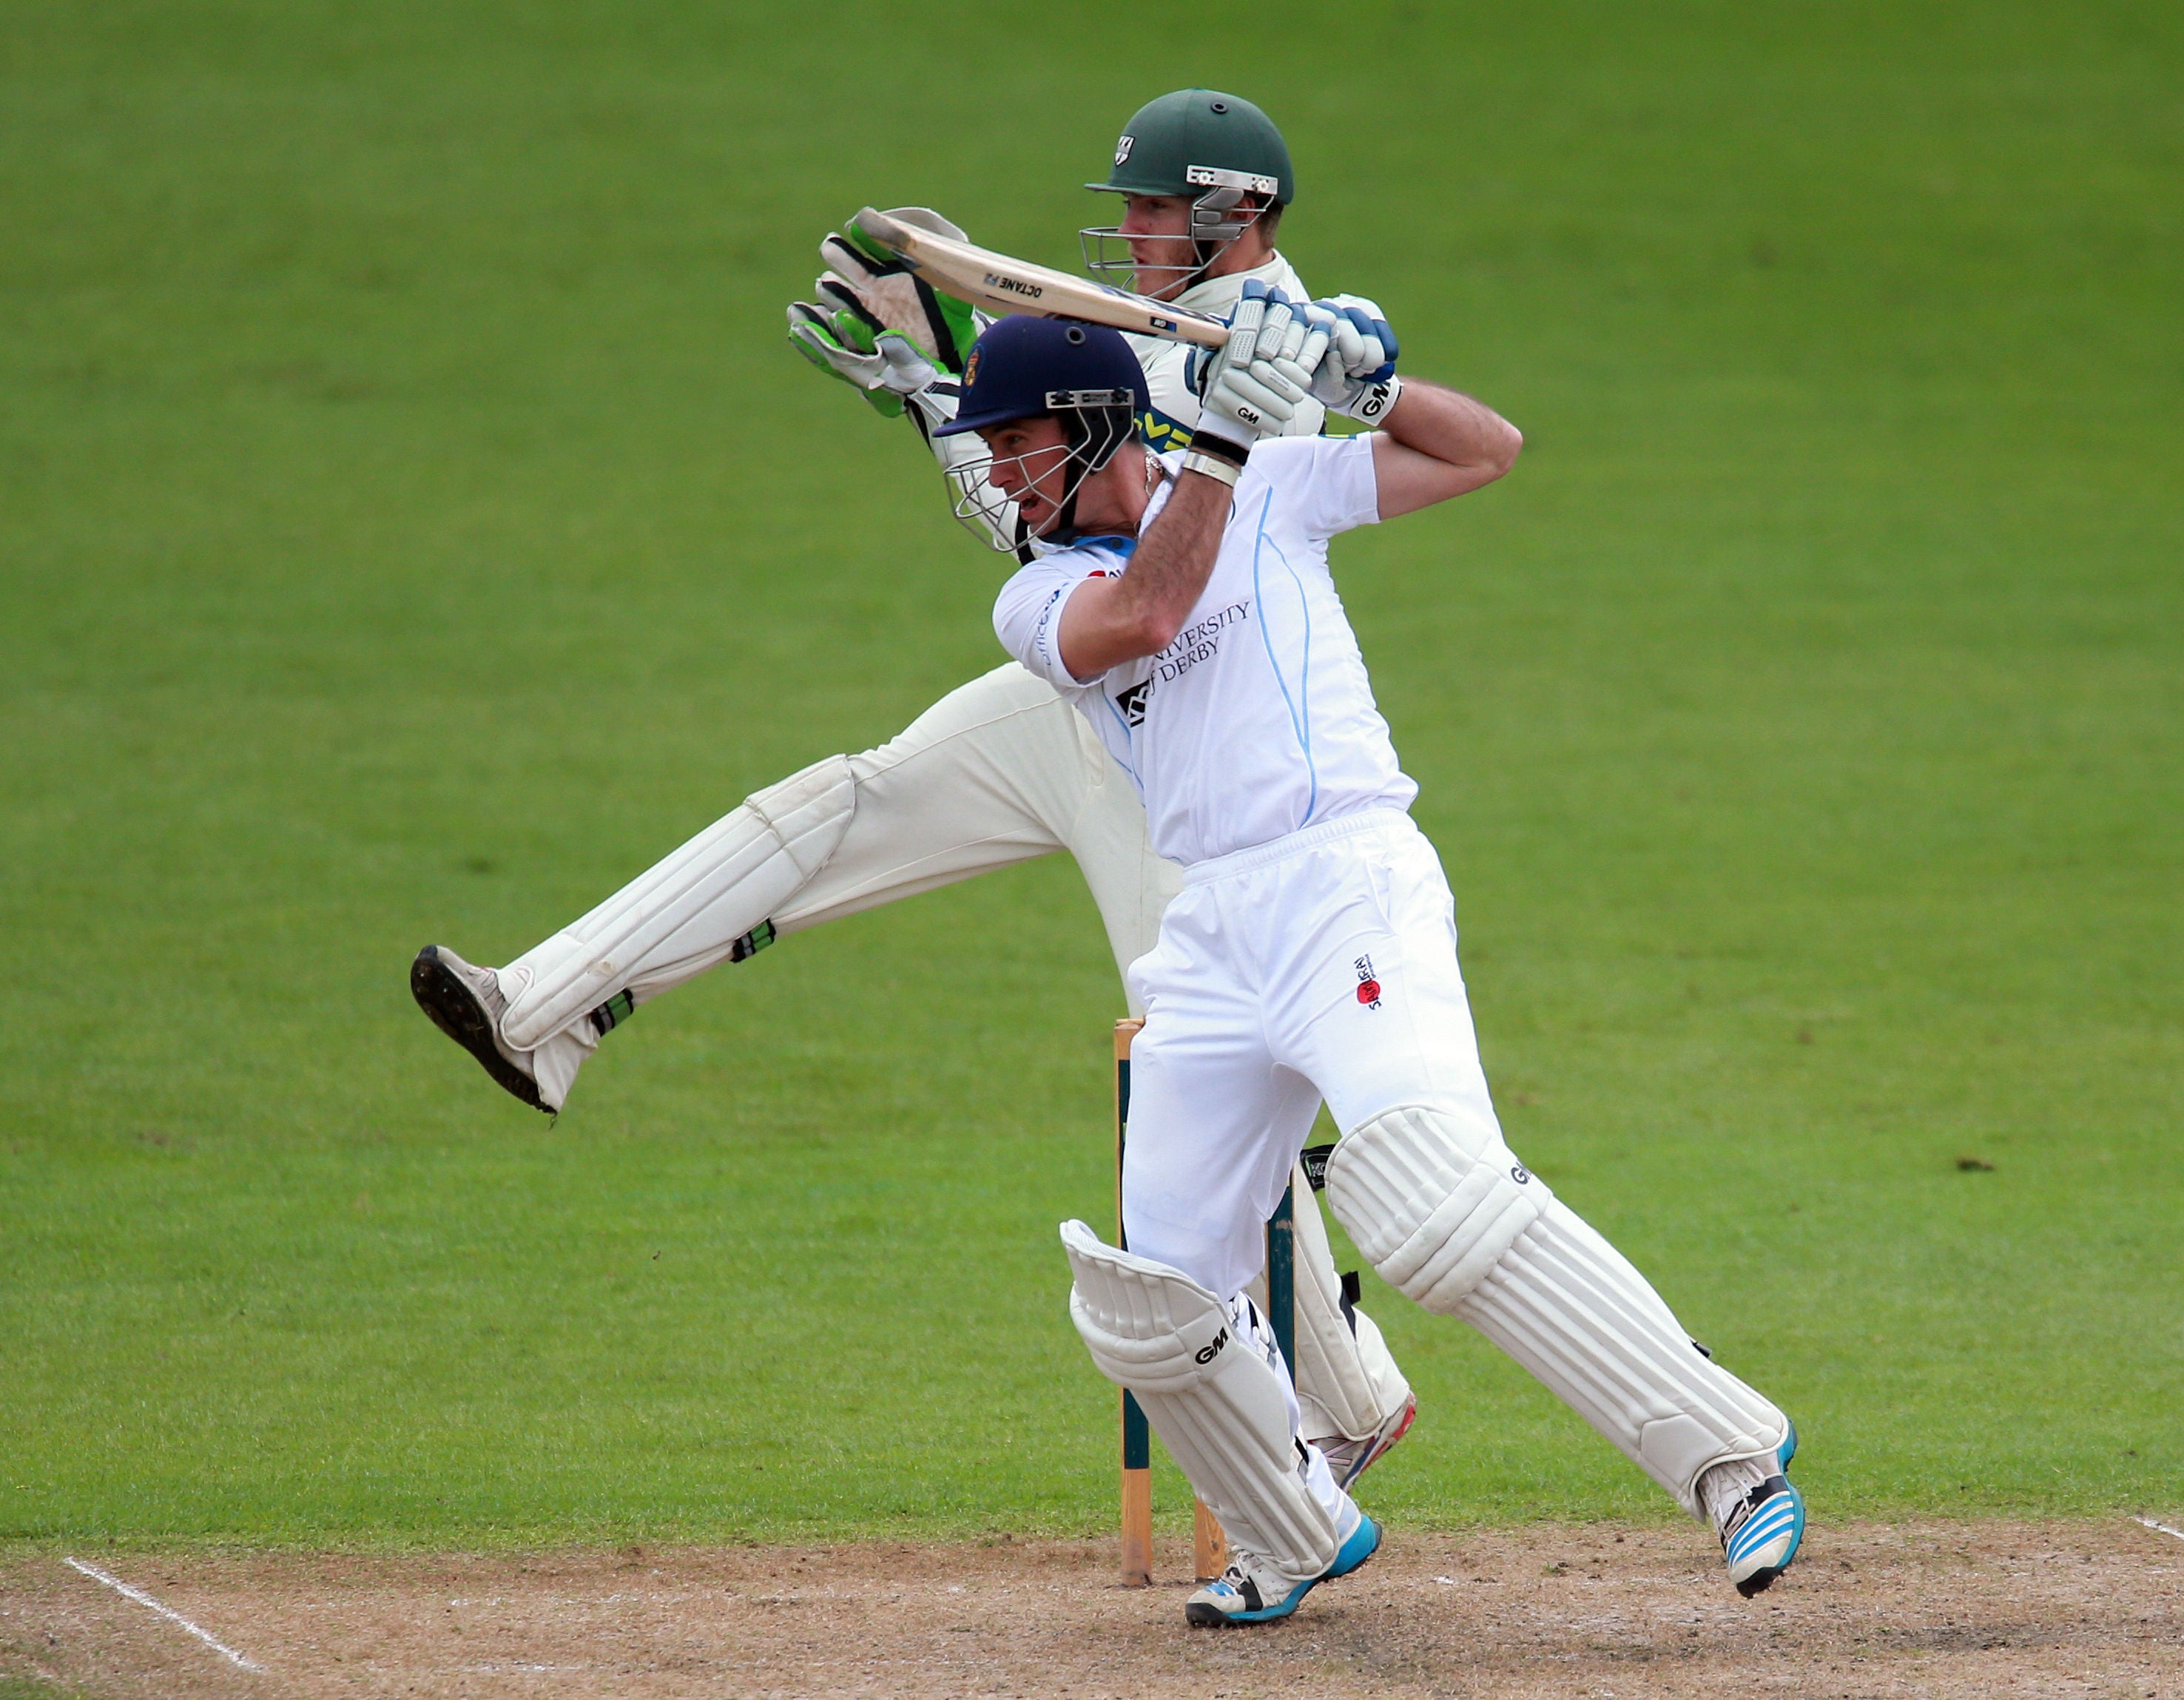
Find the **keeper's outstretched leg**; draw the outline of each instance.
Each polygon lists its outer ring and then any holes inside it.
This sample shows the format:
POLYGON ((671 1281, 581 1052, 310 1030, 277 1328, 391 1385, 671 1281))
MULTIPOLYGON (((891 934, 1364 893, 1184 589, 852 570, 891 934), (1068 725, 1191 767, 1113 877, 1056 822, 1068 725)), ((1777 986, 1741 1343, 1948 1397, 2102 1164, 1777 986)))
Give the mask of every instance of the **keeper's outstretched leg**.
MULTIPOLYGON (((1144 810, 1131 780, 1051 687, 1010 662, 949 693, 885 745, 828 759, 760 791, 577 921, 499 969, 468 962, 445 946, 427 946, 411 966, 412 994, 431 1018, 521 1102, 558 1112, 599 1042, 643 1004, 720 963, 744 961, 778 938, 1002 867, 1067 849, 1079 865, 1121 968, 1150 948, 1182 872, 1150 851, 1144 810)), ((1369 1317, 1346 1299, 1315 1208, 1298 1210, 1297 1270, 1298 1381, 1306 1423, 1342 1482, 1351 1482, 1403 1436, 1416 1407, 1411 1391, 1369 1317)))

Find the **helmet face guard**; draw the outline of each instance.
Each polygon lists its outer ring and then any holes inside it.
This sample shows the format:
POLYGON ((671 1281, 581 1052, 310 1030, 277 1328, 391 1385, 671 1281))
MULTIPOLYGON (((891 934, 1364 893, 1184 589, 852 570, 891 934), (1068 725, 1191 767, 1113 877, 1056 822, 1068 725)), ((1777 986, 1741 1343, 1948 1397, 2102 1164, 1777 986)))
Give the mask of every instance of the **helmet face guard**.
MULTIPOLYGON (((1200 177, 1227 179, 1205 189, 1190 202, 1190 226, 1187 233, 1161 236, 1124 233, 1118 225, 1081 227, 1078 233, 1085 270, 1095 274, 1132 274, 1136 292, 1165 300, 1201 281, 1223 250, 1259 222, 1277 203, 1273 198, 1274 180, 1205 166, 1190 167, 1194 182, 1200 177), (1186 264, 1142 265, 1132 256, 1131 242, 1190 242, 1192 257, 1186 264), (1241 203, 1251 193, 1260 197, 1260 204, 1247 208, 1241 203)), ((1150 192, 1117 190, 1109 192, 1146 193, 1150 192)))

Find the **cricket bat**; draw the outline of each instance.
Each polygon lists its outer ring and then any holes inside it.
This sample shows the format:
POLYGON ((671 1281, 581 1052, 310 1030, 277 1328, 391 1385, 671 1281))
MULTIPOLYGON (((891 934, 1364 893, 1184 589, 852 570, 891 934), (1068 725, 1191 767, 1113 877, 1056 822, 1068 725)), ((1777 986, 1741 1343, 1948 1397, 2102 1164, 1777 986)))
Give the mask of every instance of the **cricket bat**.
POLYGON ((1028 263, 902 222, 867 206, 850 221, 861 236, 898 256, 934 289, 996 313, 1078 319, 1123 331, 1212 348, 1226 344, 1230 328, 1218 319, 1156 299, 1102 285, 1074 275, 1028 263))

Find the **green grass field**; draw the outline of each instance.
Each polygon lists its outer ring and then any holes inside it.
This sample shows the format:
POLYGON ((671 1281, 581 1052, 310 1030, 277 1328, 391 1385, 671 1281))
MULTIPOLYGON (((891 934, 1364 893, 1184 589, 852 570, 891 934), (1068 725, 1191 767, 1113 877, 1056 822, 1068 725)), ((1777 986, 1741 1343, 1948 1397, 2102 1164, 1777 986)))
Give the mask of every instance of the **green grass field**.
MULTIPOLYGON (((1112 1519, 1113 1404, 1068 1325, 1056 1221, 1108 1210, 1105 1047, 1120 994, 1074 869, 1049 861, 817 931, 653 1006, 610 1041, 554 1126, 499 1094, 410 1005, 406 963, 427 939, 505 961, 766 781, 889 734, 942 690, 1000 659, 986 621, 1000 568, 955 530, 916 445, 788 353, 780 307, 810 284, 816 238, 861 203, 931 202, 993 246, 1067 262, 1119 124, 1145 98, 1195 80, 1251 94, 1286 126, 1303 185, 1283 244, 1315 287, 1375 294, 1403 332, 1407 364, 1484 395, 1528 432, 1515 476, 1474 499, 1340 544, 1336 566, 1455 888, 1487 1059, 1516 1148, 1645 1267, 1701 1337, 1797 1415, 1814 1515, 2175 1508, 2184 1501, 2184 18, 2143 4, 1284 7, 1187 24, 1171 8, 887 8, 16 2, 0 43, 0 1537, 417 1544, 1097 1530, 1112 1519)), ((1421 1424, 1365 1496, 1400 1524, 1670 1514, 1665 1500, 1477 1337, 1414 1311, 1367 1274, 1368 1300, 1422 1394, 1421 1424)))

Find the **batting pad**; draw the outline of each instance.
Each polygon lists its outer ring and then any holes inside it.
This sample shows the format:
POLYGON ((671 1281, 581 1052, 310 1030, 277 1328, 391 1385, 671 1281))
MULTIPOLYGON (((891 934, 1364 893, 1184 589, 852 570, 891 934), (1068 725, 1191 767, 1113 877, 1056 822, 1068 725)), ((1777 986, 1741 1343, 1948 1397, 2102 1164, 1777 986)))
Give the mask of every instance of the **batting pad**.
POLYGON ((1408 1106, 1384 1113, 1344 1138, 1328 1163, 1328 1196, 1353 1240, 1387 1280, 1430 1311, 1462 1317, 1527 1368, 1696 1517, 1706 1520, 1695 1489, 1697 1477, 1713 1464, 1772 1452, 1786 1435, 1786 1419, 1777 1408, 1703 1355, 1641 1273, 1516 1161, 1496 1132, 1476 1118, 1408 1106))
POLYGON ((727 956, 736 941, 765 922, 822 867, 838 846, 855 807, 855 787, 847 758, 835 755, 759 792, 591 911, 498 973, 508 1007, 501 1020, 501 1036, 515 1049, 530 1051, 625 989, 645 995, 679 984, 727 956))
POLYGON ((1335 1520, 1308 1487, 1284 1391, 1273 1368, 1234 1332, 1226 1304, 1175 1268, 1104 1245, 1081 1220, 1061 1224, 1061 1239, 1073 1270, 1071 1316, 1101 1373, 1131 1392, 1200 1497, 1218 1518, 1232 1544, 1257 1557, 1295 1583, 1318 1577, 1334 1562, 1340 1543, 1335 1520))
POLYGON ((1358 1249, 1389 1283, 1429 1311, 1450 1315, 1540 1214, 1552 1195, 1518 1162, 1488 1120, 1412 1105, 1387 1111, 1343 1137, 1327 1164, 1327 1196, 1358 1249))
POLYGON ((1697 1478, 1714 1463, 1774 1455, 1787 1434, 1787 1419, 1775 1406, 1704 1355, 1640 1272, 1576 1213, 1557 1199, 1458 1307, 1457 1313, 1534 1374, 1699 1520, 1709 1520, 1696 1491, 1697 1478))

